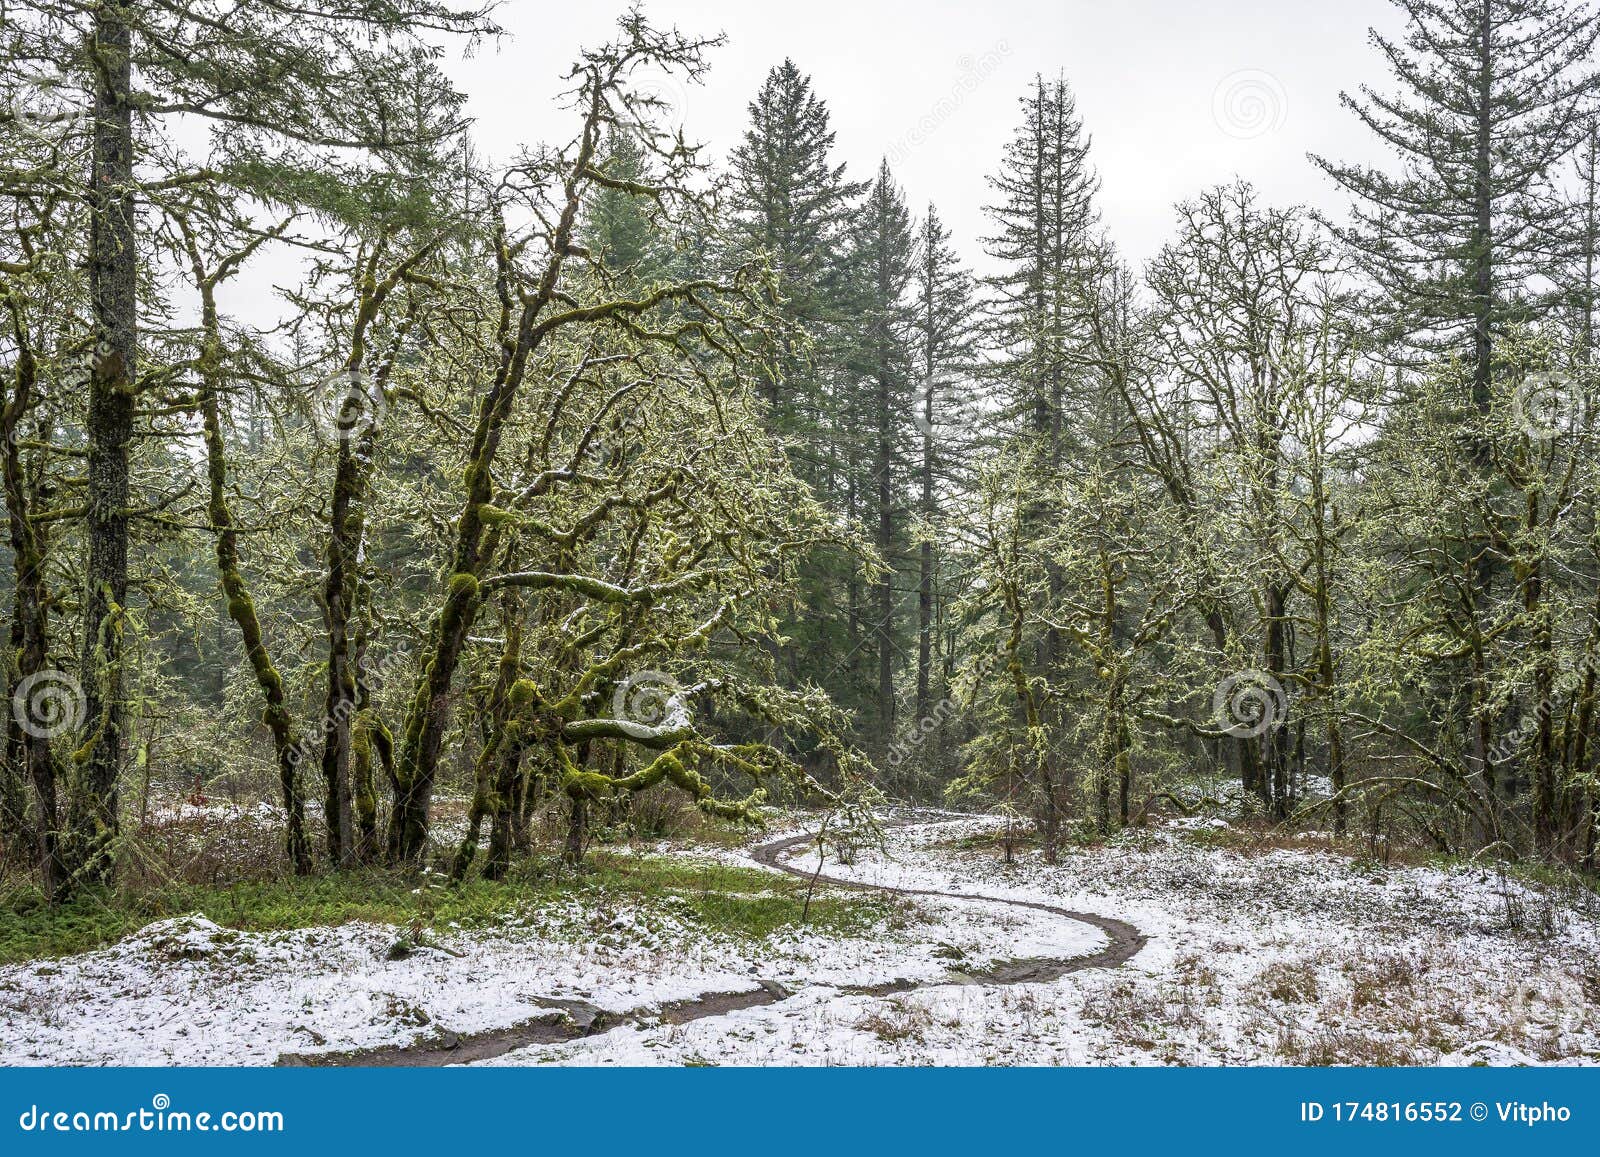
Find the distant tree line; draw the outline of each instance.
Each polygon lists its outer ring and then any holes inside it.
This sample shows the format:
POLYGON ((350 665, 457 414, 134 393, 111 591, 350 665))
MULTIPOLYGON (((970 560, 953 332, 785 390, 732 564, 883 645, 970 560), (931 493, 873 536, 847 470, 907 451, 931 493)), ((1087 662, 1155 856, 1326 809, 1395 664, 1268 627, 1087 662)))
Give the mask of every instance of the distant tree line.
POLYGON ((124 796, 136 786, 177 794, 253 768, 274 785, 290 869, 424 860, 442 786, 471 802, 446 858, 454 875, 507 872, 541 808, 560 814, 570 860, 640 792, 676 790, 709 814, 750 820, 775 796, 849 806, 874 794, 975 801, 1034 821, 1047 860, 1072 833, 1104 833, 1226 787, 1261 817, 1594 867, 1600 812, 1594 750, 1600 634, 1594 331, 1600 228, 1595 14, 1554 0, 1402 0, 1404 39, 1372 38, 1391 80, 1343 100, 1395 156, 1388 168, 1311 158, 1349 197, 1344 215, 1269 205, 1242 179, 1177 205, 1172 240, 1140 271, 1128 267, 1101 225, 1089 135, 1065 78, 1035 77, 988 183, 987 275, 967 268, 934 205, 913 213, 886 162, 860 182, 839 163, 827 104, 792 60, 771 69, 724 164, 676 129, 651 77, 698 81, 714 45, 626 13, 611 44, 579 53, 567 80, 568 139, 484 164, 437 44, 499 35, 487 12, 424 0, 334 6, 110 3, 89 8, 23 0, 0 31, 0 189, 7 217, 0 253, 7 727, 0 773, 0 841, 57 900, 113 878, 132 828, 124 796), (230 290, 291 264, 272 329, 229 312, 230 290))

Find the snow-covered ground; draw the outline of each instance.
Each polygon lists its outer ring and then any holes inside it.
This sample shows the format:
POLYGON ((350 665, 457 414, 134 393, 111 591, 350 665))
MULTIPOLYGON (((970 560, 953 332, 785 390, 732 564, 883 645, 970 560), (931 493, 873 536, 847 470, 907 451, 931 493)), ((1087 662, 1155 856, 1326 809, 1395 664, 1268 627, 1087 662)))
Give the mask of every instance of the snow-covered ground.
POLYGON ((401 961, 386 958, 400 931, 388 925, 359 924, 271 933, 226 930, 199 915, 158 922, 108 949, 53 960, 0 968, 0 1061, 12 1064, 271 1064, 279 1055, 370 1048, 503 1028, 556 1011, 541 998, 578 999, 610 1012, 626 1012, 705 994, 752 991, 769 979, 791 987, 806 984, 872 985, 943 977, 955 966, 977 968, 1021 955, 1082 955, 1101 947, 1100 932, 1028 910, 950 902, 890 905, 891 915, 857 936, 835 939, 809 931, 780 933, 759 941, 707 927, 670 897, 663 901, 612 909, 574 901, 523 912, 493 929, 445 930, 437 943, 461 955, 424 947, 401 961))
POLYGON ((1121 969, 1077 972, 1047 984, 933 986, 889 997, 847 996, 817 984, 780 1003, 681 1026, 627 1027, 570 1044, 522 1049, 495 1062, 502 1064, 1126 1064, 1435 1064, 1600 1063, 1600 920, 1549 894, 1476 869, 1377 868, 1315 851, 1271 850, 1250 854, 1193 844, 1175 829, 1132 834, 1104 848, 1067 852, 1054 869, 1030 855, 1007 867, 992 849, 958 850, 952 839, 982 829, 979 822, 891 831, 887 856, 865 855, 848 867, 828 862, 826 872, 899 887, 931 888, 1047 902, 1130 920, 1151 938, 1142 952, 1121 969))
MULTIPOLYGON (((885 855, 865 850, 848 866, 829 858, 824 871, 870 882, 1041 902, 1128 920, 1151 938, 1132 962, 1113 970, 1082 970, 1048 983, 1000 985, 947 982, 1001 960, 1087 956, 1105 945, 1101 932, 1054 914, 974 899, 896 899, 874 926, 848 938, 789 931, 758 941, 706 926, 683 901, 635 904, 572 900, 519 912, 490 928, 440 929, 437 949, 388 960, 398 929, 369 923, 264 934, 230 931, 198 916, 160 922, 100 952, 0 968, 0 1060, 13 1064, 266 1064, 281 1055, 389 1046, 500 1029, 550 1012, 550 999, 578 999, 617 1013, 779 981, 786 999, 679 1025, 645 1018, 569 1044, 526 1047, 492 1061, 498 1064, 1105 1064, 1600 1062, 1600 918, 1563 899, 1477 869, 1380 868, 1300 848, 1245 852, 1218 847, 1179 827, 1131 833, 1102 848, 1070 850, 1053 869, 1028 852, 1008 867, 992 846, 965 844, 987 821, 951 820, 890 830, 885 855), (899 980, 923 986, 884 997, 841 992, 899 980)), ((744 852, 714 853, 749 866, 744 852)))

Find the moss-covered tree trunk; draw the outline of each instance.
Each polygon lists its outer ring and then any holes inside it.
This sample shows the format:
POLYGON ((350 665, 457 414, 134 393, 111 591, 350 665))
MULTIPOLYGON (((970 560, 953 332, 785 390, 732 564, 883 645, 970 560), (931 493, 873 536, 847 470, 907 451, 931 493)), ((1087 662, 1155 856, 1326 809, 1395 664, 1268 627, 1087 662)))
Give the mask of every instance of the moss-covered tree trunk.
POLYGON ((286 706, 282 679, 265 647, 258 616, 239 568, 236 533, 225 496, 225 460, 218 401, 214 393, 208 390, 203 405, 203 411, 210 491, 209 514, 216 536, 216 561, 229 616, 239 629, 249 663, 265 701, 263 717, 271 736, 286 816, 286 851, 296 874, 310 874, 312 867, 309 843, 304 826, 304 805, 297 772, 302 755, 293 735, 293 723, 286 706))
POLYGON ((493 499, 493 475, 506 424, 510 419, 531 358, 549 331, 538 322, 556 295, 565 261, 570 253, 587 175, 593 162, 605 113, 604 86, 591 80, 587 115, 565 189, 561 213, 552 231, 549 258, 533 290, 514 315, 508 304, 516 298, 513 261, 503 242, 498 249, 498 296, 503 304, 501 358, 495 380, 480 403, 464 480, 466 490, 442 606, 431 624, 415 692, 409 706, 396 765, 396 794, 389 828, 388 853, 392 862, 408 862, 420 858, 427 841, 433 785, 445 726, 448 722, 451 685, 468 634, 479 610, 479 573, 496 540, 483 518, 493 499))
MULTIPOLYGON (((201 296, 201 320, 204 343, 200 359, 202 425, 207 458, 208 515, 215 538, 215 559, 228 614, 239 630, 252 671, 264 700, 263 720, 271 736, 286 816, 285 846, 295 874, 310 874, 313 865, 304 824, 304 805, 298 773, 303 753, 294 736, 293 722, 286 705, 283 681, 267 650, 256 610, 241 572, 237 530, 227 499, 227 454, 222 423, 220 395, 223 379, 220 321, 215 299, 215 285, 225 272, 207 271, 193 234, 182 224, 193 274, 201 296)), ((233 265, 226 261, 220 269, 225 270, 233 265)))
POLYGON ((86 740, 73 757, 79 768, 70 804, 73 872, 88 881, 109 879, 119 820, 118 779, 124 743, 123 638, 128 581, 129 501, 129 446, 134 424, 137 353, 137 252, 131 88, 132 6, 110 0, 95 11, 91 36, 95 90, 89 185, 86 194, 90 220, 88 279, 96 348, 89 383, 86 421, 87 481, 87 555, 82 592, 83 624, 81 672, 86 740))
POLYGON ((344 867, 354 863, 356 842, 352 776, 352 728, 358 694, 356 671, 349 638, 350 608, 353 583, 352 564, 362 530, 356 489, 361 485, 359 468, 348 437, 341 437, 336 460, 323 591, 328 650, 322 765, 327 850, 330 862, 344 867))
POLYGON ((584 795, 569 792, 569 806, 566 838, 563 859, 569 866, 578 867, 582 865, 587 842, 588 820, 590 802, 584 795))
POLYGON ((1037 813, 1043 860, 1049 864, 1057 862, 1059 839, 1059 788, 1055 771, 1053 748, 1044 734, 1042 714, 1022 660, 1023 637, 1025 616, 1021 593, 1013 582, 1007 582, 1003 592, 1010 624, 1006 647, 1006 668, 1024 720, 1025 732, 1022 746, 1028 762, 1028 776, 1033 779, 1039 798, 1037 813))
POLYGON ((1545 567, 1542 548, 1537 544, 1542 527, 1542 505, 1539 493, 1531 491, 1526 495, 1524 533, 1533 554, 1522 566, 1523 609, 1527 619, 1532 656, 1535 734, 1527 770, 1533 781, 1533 821, 1536 851, 1545 856, 1552 856, 1563 833, 1560 785, 1557 781, 1554 719, 1556 662, 1550 608, 1546 605, 1544 585, 1545 567))
MULTIPOLYGON (((0 416, 0 434, 4 447, 3 478, 14 570, 14 616, 10 631, 15 666, 7 665, 14 681, 6 687, 6 703, 13 704, 22 684, 45 670, 47 661, 50 599, 43 570, 46 544, 43 530, 34 523, 32 497, 25 477, 19 444, 21 423, 34 398, 38 365, 30 347, 23 341, 14 370, 14 388, 0 416)), ((49 736, 37 728, 24 728, 17 709, 8 710, 8 769, 4 805, 5 839, 34 840, 45 897, 55 900, 67 883, 66 865, 61 856, 58 804, 60 774, 49 736), (37 824, 28 831, 25 785, 31 785, 37 811, 37 824)), ((13 311, 20 336, 21 323, 13 311)))
POLYGON ((352 804, 356 827, 356 843, 354 858, 357 863, 372 863, 380 853, 377 807, 377 793, 373 764, 375 754, 389 778, 393 776, 393 747, 391 734, 376 712, 365 703, 367 692, 362 690, 363 703, 352 726, 351 751, 352 804))
POLYGON ((525 807, 529 784, 528 777, 523 774, 524 737, 519 733, 502 746, 498 754, 497 774, 491 823, 490 843, 484 870, 485 878, 500 880, 508 870, 513 853, 527 850, 525 807))
MULTIPOLYGON (((352 327, 350 351, 342 371, 364 399, 356 414, 335 414, 334 434, 339 440, 330 508, 325 577, 322 592, 327 634, 327 685, 324 704, 325 722, 322 758, 328 855, 332 863, 348 867, 361 860, 365 836, 356 829, 369 821, 356 799, 362 788, 355 783, 354 720, 362 710, 372 710, 363 685, 360 649, 352 638, 351 624, 364 588, 359 570, 366 531, 366 502, 379 430, 380 401, 394 364, 394 356, 416 316, 415 302, 399 327, 390 354, 369 383, 362 377, 369 332, 395 288, 432 249, 424 244, 380 280, 376 266, 385 249, 386 235, 373 248, 360 272, 360 294, 352 327)), ((370 785, 370 749, 361 756, 368 761, 361 773, 370 785)))
MULTIPOLYGON (((1261 782, 1263 800, 1270 804, 1274 817, 1280 820, 1287 818, 1289 797, 1289 731, 1283 719, 1274 714, 1266 719, 1268 725, 1260 737, 1263 759, 1261 782)), ((1265 625, 1265 661, 1268 674, 1277 686, 1284 686, 1289 662, 1287 628, 1287 596, 1289 585, 1271 580, 1264 591, 1265 625)))
MULTIPOLYGON (((1600 794, 1589 775, 1591 759, 1592 735, 1600 699, 1600 588, 1597 588, 1590 612, 1590 626, 1585 642, 1582 665, 1583 677, 1575 696, 1569 742, 1565 750, 1565 777, 1569 784, 1588 783, 1588 816, 1579 815, 1577 822, 1581 825, 1587 823, 1587 835, 1583 838, 1580 858, 1585 868, 1592 871, 1596 866, 1596 847, 1600 840, 1600 794)), ((1596 533, 1590 548, 1600 554, 1600 532, 1596 533)))
POLYGON ((495 682, 491 690, 487 707, 488 737, 475 764, 474 793, 469 808, 466 827, 451 870, 451 877, 458 882, 466 877, 477 854, 483 823, 489 817, 504 810, 499 794, 503 753, 509 748, 516 748, 519 742, 512 716, 515 706, 512 690, 519 673, 521 631, 519 602, 509 591, 502 600, 502 624, 504 639, 495 682))

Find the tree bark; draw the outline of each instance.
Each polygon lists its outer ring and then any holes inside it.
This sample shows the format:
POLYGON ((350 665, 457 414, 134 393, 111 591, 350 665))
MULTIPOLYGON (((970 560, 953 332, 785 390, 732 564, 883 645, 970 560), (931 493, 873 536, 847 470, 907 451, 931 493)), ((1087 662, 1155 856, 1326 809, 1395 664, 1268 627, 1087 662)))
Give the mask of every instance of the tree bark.
MULTIPOLYGON (((263 718, 271 734, 286 816, 286 850, 296 875, 309 875, 313 866, 304 824, 304 806, 297 773, 303 754, 293 735, 293 722, 286 705, 282 679, 266 649, 258 616, 240 570, 237 537, 225 492, 226 463, 218 396, 210 381, 203 395, 202 416, 208 463, 209 515, 216 538, 216 561, 229 616, 237 625, 253 672, 266 704, 263 718)), ((211 345, 203 357, 212 378, 217 350, 211 345)), ((204 306, 211 322, 215 322, 214 306, 207 291, 204 306)))
POLYGON ((73 794, 70 822, 74 871, 88 881, 109 880, 119 823, 118 782, 124 740, 123 637, 128 580, 129 443, 133 427, 137 364, 137 261, 131 103, 131 5, 110 0, 95 11, 90 46, 96 60, 91 169, 87 201, 90 215, 89 286, 96 345, 87 406, 87 559, 84 577, 82 675, 87 740, 73 758, 81 765, 80 786, 73 794))
MULTIPOLYGON (((14 569, 14 617, 11 630, 17 684, 45 670, 47 661, 50 599, 44 573, 45 537, 31 518, 33 504, 23 470, 19 441, 21 423, 32 401, 38 367, 31 349, 25 344, 19 352, 15 373, 15 388, 0 417, 0 433, 4 447, 4 485, 14 569)), ((23 838, 31 834, 36 846, 42 886, 47 899, 53 901, 68 888, 67 866, 62 857, 58 803, 60 772, 49 737, 24 729, 13 708, 8 714, 8 754, 19 761, 18 767, 6 769, 31 784, 38 811, 37 826, 29 833, 20 781, 7 791, 6 826, 1 834, 23 838)), ((12 703, 18 687, 7 686, 7 703, 12 703)))

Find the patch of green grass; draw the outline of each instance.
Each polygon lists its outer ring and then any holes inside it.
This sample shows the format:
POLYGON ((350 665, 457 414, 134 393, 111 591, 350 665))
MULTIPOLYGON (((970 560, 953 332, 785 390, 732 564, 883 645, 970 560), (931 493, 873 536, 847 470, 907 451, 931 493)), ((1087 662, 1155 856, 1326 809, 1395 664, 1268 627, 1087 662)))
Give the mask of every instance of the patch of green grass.
POLYGON ((781 930, 800 927, 803 912, 807 926, 834 935, 864 934, 881 921, 905 917, 902 908, 891 897, 867 893, 836 892, 823 887, 815 891, 807 914, 805 908, 806 882, 795 877, 689 858, 625 856, 599 860, 597 870, 579 880, 580 890, 566 894, 584 896, 583 887, 594 889, 601 896, 633 896, 643 900, 675 895, 686 901, 697 922, 736 935, 761 938, 781 930))
MULTIPOLYGON (((503 881, 471 880, 458 887, 427 885, 415 874, 376 869, 236 883, 224 887, 179 883, 141 892, 91 892, 53 909, 32 886, 0 887, 0 963, 67 955, 114 943, 154 920, 198 912, 224 927, 259 932, 363 922, 408 926, 417 921, 432 927, 456 924, 469 928, 501 923, 507 915, 574 898, 597 907, 653 904, 676 896, 679 914, 706 929, 753 940, 802 925, 806 886, 802 880, 769 872, 677 857, 611 856, 600 853, 589 871, 578 875, 547 860, 531 860, 503 881)), ((832 892, 824 888, 816 891, 804 924, 830 935, 864 934, 884 920, 906 922, 904 906, 887 896, 832 892)))
POLYGON ((1245 832, 1233 827, 1218 827, 1207 826, 1195 828, 1176 829, 1179 839, 1183 842, 1202 848, 1236 848, 1251 845, 1254 841, 1254 837, 1245 832))

